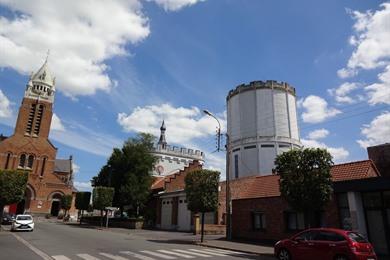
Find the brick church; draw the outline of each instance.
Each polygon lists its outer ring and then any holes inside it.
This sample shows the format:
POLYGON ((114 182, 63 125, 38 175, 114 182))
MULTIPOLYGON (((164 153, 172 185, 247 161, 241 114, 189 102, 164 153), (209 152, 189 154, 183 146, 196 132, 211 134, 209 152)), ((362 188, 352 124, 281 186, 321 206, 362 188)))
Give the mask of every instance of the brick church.
POLYGON ((27 188, 25 194, 25 199, 17 204, 6 207, 10 213, 31 213, 37 215, 41 215, 50 214, 54 216, 58 215, 60 211, 60 201, 62 196, 66 194, 74 194, 73 181, 72 156, 67 159, 56 159, 57 149, 48 139, 53 113, 53 105, 55 93, 55 79, 48 70, 47 58, 45 62, 42 66, 36 73, 31 75, 25 90, 23 101, 20 107, 14 133, 11 137, 0 136, 0 169, 24 170, 29 172, 27 188))

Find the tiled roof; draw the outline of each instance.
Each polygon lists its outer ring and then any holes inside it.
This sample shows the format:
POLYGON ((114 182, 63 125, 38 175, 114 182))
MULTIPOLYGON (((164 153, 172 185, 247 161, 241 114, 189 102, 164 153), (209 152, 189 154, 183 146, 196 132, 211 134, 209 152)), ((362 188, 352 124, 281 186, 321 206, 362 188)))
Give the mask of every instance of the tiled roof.
POLYGON ((165 181, 169 175, 165 177, 155 177, 155 179, 151 187, 152 190, 164 189, 164 185, 165 181))
POLYGON ((335 165, 331 168, 332 179, 334 182, 351 180, 362 179, 373 177, 377 177, 380 175, 379 174, 375 166, 371 160, 365 160, 363 161, 358 161, 341 164, 335 165))
MULTIPOLYGON (((243 179, 234 180, 235 184, 231 185, 231 189, 234 194, 233 199, 237 199, 260 198, 280 196, 279 183, 280 175, 270 175, 268 176, 254 176, 243 179), (239 182, 245 183, 244 187, 240 187, 239 182), (237 186, 236 190, 232 190, 236 187, 233 186, 237 186)), ((342 181, 371 178, 380 176, 375 166, 370 159, 363 161, 359 161, 335 165, 331 169, 332 180, 335 182, 342 181)))

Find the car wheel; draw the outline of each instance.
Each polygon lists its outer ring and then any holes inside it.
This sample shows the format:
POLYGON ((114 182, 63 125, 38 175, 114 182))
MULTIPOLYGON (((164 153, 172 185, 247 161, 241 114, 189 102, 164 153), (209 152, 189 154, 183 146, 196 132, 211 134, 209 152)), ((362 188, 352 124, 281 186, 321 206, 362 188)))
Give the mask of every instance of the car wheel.
POLYGON ((278 259, 281 260, 291 260, 290 254, 286 249, 282 248, 279 252, 278 255, 278 259))
POLYGON ((347 260, 349 259, 345 256, 340 255, 338 256, 337 256, 333 259, 336 260, 347 260))

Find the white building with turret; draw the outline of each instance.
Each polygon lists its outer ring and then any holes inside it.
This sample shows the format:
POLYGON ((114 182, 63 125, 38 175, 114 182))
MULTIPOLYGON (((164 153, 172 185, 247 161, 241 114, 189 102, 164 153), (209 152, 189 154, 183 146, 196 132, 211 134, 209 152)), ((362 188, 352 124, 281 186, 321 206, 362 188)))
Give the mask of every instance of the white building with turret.
POLYGON ((160 130, 161 132, 159 140, 152 153, 154 155, 158 158, 155 168, 152 173, 153 176, 164 176, 172 174, 184 169, 188 165, 195 160, 199 161, 202 165, 204 162, 204 153, 199 150, 185 148, 168 145, 166 139, 165 134, 166 128, 165 123, 163 120, 160 130))

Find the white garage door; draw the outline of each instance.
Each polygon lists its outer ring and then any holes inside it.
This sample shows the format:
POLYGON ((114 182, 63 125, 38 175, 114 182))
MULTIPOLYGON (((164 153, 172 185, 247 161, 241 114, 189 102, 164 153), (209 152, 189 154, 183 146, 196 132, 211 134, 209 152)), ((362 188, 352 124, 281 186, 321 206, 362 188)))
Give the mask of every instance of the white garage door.
POLYGON ((162 203, 161 218, 161 228, 164 229, 172 229, 172 199, 168 198, 170 199, 163 199, 162 203))
POLYGON ((183 197, 179 197, 178 206, 178 230, 181 231, 190 231, 191 229, 191 210, 190 212, 187 208, 187 201, 185 196, 183 197))

